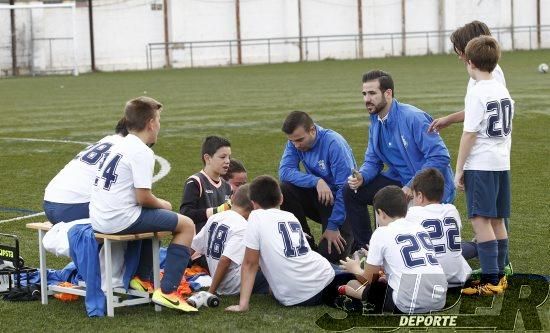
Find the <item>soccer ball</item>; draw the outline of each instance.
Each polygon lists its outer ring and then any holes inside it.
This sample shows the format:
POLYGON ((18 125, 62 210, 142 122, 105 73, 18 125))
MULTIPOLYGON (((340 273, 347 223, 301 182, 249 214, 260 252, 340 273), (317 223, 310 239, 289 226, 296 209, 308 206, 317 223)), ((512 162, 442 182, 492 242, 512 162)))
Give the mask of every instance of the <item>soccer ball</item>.
POLYGON ((539 72, 544 74, 548 72, 549 71, 549 67, 548 64, 544 63, 542 63, 538 66, 538 70, 539 72))

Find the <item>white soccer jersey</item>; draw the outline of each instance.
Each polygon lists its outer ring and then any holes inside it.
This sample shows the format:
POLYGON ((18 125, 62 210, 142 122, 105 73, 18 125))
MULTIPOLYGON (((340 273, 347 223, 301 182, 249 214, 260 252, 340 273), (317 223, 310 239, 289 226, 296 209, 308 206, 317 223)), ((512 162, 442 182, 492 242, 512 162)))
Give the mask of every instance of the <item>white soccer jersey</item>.
POLYGON ((224 295, 234 295, 240 293, 241 277, 241 266, 245 251, 244 238, 247 226, 247 220, 235 211, 229 210, 211 216, 198 234, 194 238, 191 245, 192 249, 205 255, 211 276, 213 277, 217 269, 221 256, 225 256, 232 261, 228 270, 224 278, 218 286, 217 293, 224 295))
MULTIPOLYGON (((506 82, 504 74, 501 67, 497 64, 495 68, 492 73, 494 79, 496 80, 506 87, 506 82)), ((476 80, 475 80, 471 77, 468 82, 467 88, 467 92, 476 84, 476 80)))
POLYGON ((71 204, 80 203, 86 203, 90 201, 91 193, 93 184, 99 164, 103 157, 108 153, 112 146, 123 140, 123 137, 117 134, 107 136, 83 150, 60 171, 50 182, 45 190, 44 200, 57 203, 71 204))
POLYGON ((500 83, 494 79, 478 81, 468 92, 465 98, 465 109, 464 132, 477 132, 477 139, 464 165, 464 170, 506 171, 510 169, 510 157, 512 126, 512 121, 514 114, 514 103, 507 89, 500 83))
POLYGON ((445 304, 446 298, 447 283, 445 275, 441 266, 438 262, 428 234, 424 228, 401 218, 385 226, 378 227, 373 233, 370 242, 366 262, 371 265, 383 266, 388 278, 388 284, 393 290, 392 296, 395 305, 404 313, 422 313, 442 309, 445 304))
POLYGON ((122 231, 135 222, 141 213, 142 208, 137 201, 135 188, 151 189, 155 161, 153 152, 143 141, 133 134, 129 134, 119 144, 114 146, 98 171, 92 192, 90 204, 90 217, 94 230, 104 233, 114 233, 122 231))
POLYGON ((443 269, 450 287, 462 286, 471 273, 471 269, 462 255, 461 246, 461 221, 460 216, 455 206, 451 204, 430 204, 424 207, 416 206, 409 208, 406 219, 414 224, 423 226, 427 231, 433 244, 437 259, 443 269))
POLYGON ((284 305, 289 306, 298 304, 311 298, 320 292, 333 280, 335 273, 329 262, 319 254, 311 250, 297 218, 291 213, 277 209, 260 210, 253 210, 248 219, 248 226, 245 238, 245 246, 254 250, 259 250, 260 256, 260 267, 269 284, 275 298, 284 305))

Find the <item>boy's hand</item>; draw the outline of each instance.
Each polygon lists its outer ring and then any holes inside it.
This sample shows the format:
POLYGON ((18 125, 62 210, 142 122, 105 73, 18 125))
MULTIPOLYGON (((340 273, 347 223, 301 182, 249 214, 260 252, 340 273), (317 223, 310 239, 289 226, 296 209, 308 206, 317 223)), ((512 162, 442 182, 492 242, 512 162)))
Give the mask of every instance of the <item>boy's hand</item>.
POLYGON ((240 305, 233 305, 226 308, 225 311, 232 312, 244 312, 248 311, 248 306, 245 307, 240 305))
POLYGON ((363 272, 361 269, 359 260, 357 259, 352 259, 348 257, 346 260, 340 260, 340 268, 350 273, 357 275, 361 275, 363 272))
POLYGON ((452 124, 448 119, 446 116, 444 117, 438 118, 432 121, 432 122, 428 128, 428 133, 433 132, 439 132, 439 130, 443 129, 451 125, 452 124))
POLYGON ((163 199, 159 199, 163 207, 161 208, 168 210, 172 210, 172 207, 171 203, 163 199))
POLYGON ((455 183, 456 188, 462 191, 464 191, 464 174, 463 170, 459 171, 458 169, 455 174, 454 185, 455 183))
POLYGON ((407 200, 410 201, 412 198, 413 200, 413 194, 411 188, 407 186, 403 186, 402 189, 405 195, 407 200))

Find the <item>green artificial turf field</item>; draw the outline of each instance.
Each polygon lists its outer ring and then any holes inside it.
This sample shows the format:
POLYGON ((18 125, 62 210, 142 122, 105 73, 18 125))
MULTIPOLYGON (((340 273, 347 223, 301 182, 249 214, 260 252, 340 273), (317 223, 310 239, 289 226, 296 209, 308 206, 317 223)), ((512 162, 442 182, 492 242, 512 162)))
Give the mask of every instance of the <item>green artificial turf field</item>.
MULTIPOLYGON (((280 129, 284 117, 292 110, 306 110, 320 125, 340 132, 352 145, 358 164, 362 163, 367 137, 368 119, 361 97, 361 74, 368 70, 378 68, 392 72, 396 86, 396 97, 402 102, 413 104, 437 117, 462 109, 468 76, 464 67, 454 55, 340 61, 160 71, 85 74, 78 77, 62 76, 0 79, 0 143, 3 147, 0 162, 0 232, 17 234, 22 242, 22 254, 28 265, 38 266, 36 234, 24 228, 26 223, 45 220, 43 216, 11 221, 5 221, 41 211, 44 188, 50 180, 85 144, 62 141, 92 142, 112 132, 127 100, 145 94, 161 101, 166 106, 162 114, 159 141, 154 148, 156 154, 166 159, 172 165, 169 173, 154 185, 154 194, 170 201, 175 209, 179 206, 184 180, 201 168, 200 147, 203 137, 215 134, 231 139, 233 157, 243 160, 249 172, 249 179, 262 174, 277 175, 278 164, 286 139, 280 129)), ((516 104, 513 132, 512 165, 512 210, 510 244, 510 256, 516 272, 550 275, 549 229, 550 215, 548 190, 550 182, 549 146, 550 108, 550 74, 542 75, 535 70, 540 62, 550 63, 550 50, 504 53, 501 62, 510 92, 516 104)), ((236 297, 224 298, 220 308, 201 310, 198 315, 188 316, 167 310, 156 314, 150 306, 117 309, 115 319, 90 319, 86 317, 83 301, 67 304, 52 299, 47 307, 38 302, 18 303, 0 301, 0 320, 2 331, 38 330, 43 331, 215 331, 320 331, 315 321, 327 312, 338 318, 344 318, 346 313, 327 307, 301 308, 284 308, 269 297, 253 296, 250 313, 244 314, 223 313, 223 308, 238 301, 236 297)), ((462 127, 456 125, 441 132, 455 163, 462 127)), ((530 315, 542 318, 542 329, 550 330, 550 304, 546 304, 530 315)), ((50 256, 48 263, 50 268, 62 268, 69 260, 50 256)), ((455 202, 463 218, 465 214, 464 195, 460 193, 455 202)), ((463 239, 470 240, 473 233, 468 222, 464 221, 463 239)), ((502 297, 495 297, 495 304, 502 304, 502 297)), ((511 315, 501 320, 514 321, 511 315)), ((524 327, 519 320, 516 329, 524 327)))

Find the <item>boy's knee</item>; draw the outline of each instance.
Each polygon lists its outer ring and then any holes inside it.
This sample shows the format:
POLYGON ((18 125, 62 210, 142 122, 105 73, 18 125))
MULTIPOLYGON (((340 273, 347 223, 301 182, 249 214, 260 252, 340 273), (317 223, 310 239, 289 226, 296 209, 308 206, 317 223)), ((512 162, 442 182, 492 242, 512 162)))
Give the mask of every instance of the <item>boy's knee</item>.
POLYGON ((191 218, 188 217, 184 215, 178 214, 178 223, 175 231, 177 232, 184 233, 190 233, 195 234, 195 226, 191 218))

